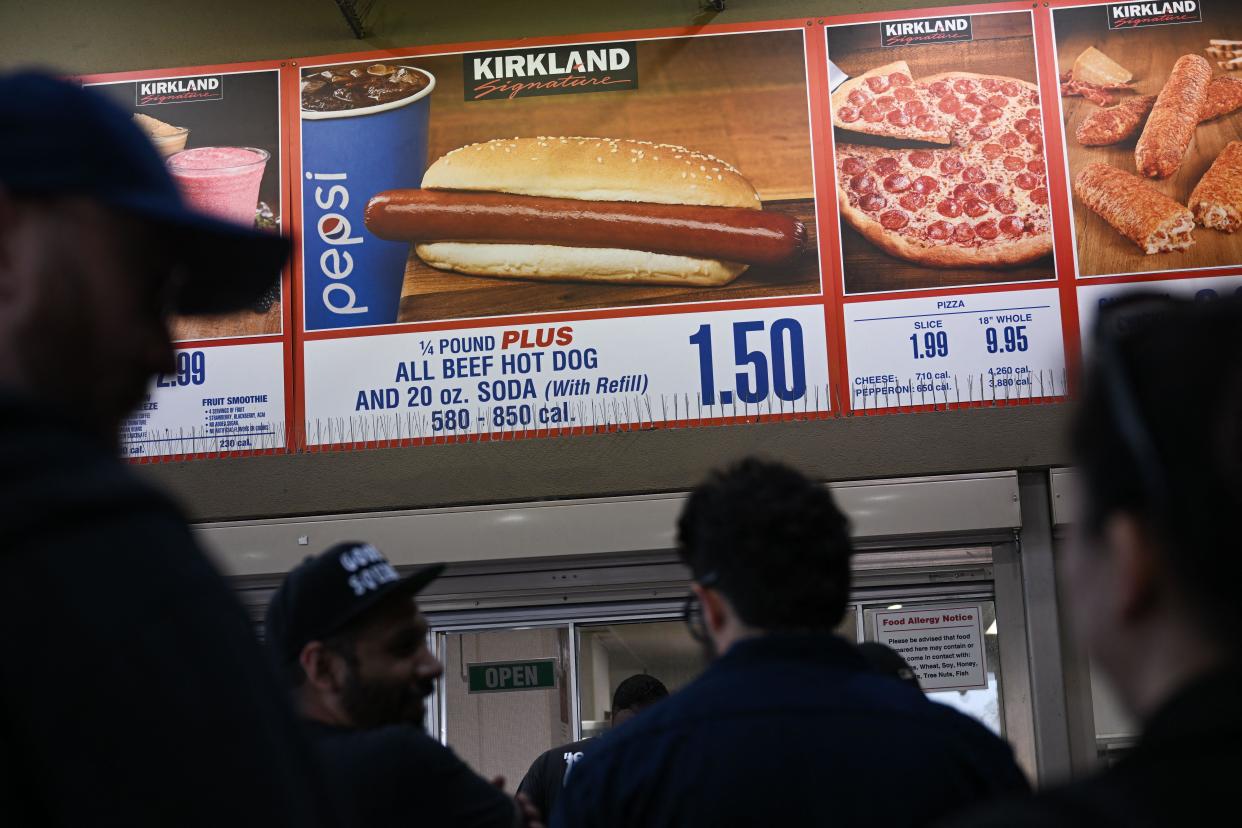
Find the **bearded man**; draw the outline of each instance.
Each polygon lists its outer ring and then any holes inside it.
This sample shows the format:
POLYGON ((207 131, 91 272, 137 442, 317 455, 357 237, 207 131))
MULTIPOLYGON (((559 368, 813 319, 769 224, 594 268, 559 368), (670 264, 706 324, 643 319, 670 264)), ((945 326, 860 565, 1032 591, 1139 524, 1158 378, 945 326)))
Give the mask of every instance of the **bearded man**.
POLYGON ((539 827, 539 815, 520 794, 516 800, 505 795, 497 781, 489 783, 423 730, 425 703, 444 669, 427 645, 428 624, 417 605, 415 595, 443 571, 443 565, 429 565, 401 578, 388 560, 371 543, 340 543, 290 571, 273 597, 266 614, 266 644, 292 689, 294 701, 327 772, 334 780, 341 807, 360 828, 419 824, 452 825, 467 828, 539 827))

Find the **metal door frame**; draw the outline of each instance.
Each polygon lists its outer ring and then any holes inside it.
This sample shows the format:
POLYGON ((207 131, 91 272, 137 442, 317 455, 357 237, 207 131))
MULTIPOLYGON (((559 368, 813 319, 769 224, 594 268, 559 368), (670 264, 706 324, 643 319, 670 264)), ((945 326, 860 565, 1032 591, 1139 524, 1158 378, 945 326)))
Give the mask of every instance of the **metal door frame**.
MULTIPOLYGON (((984 568, 958 570, 964 577, 959 580, 952 569, 930 575, 923 583, 905 583, 901 572, 894 572, 893 584, 885 585, 880 562, 867 574, 866 583, 851 590, 848 607, 857 616, 856 637, 865 636, 861 606, 887 601, 932 602, 948 600, 993 600, 1001 655, 1001 692, 1005 737, 1014 751, 1017 762, 1033 778, 1037 778, 1039 769, 1028 651, 1025 599, 1016 542, 992 544, 990 560, 984 568)), ((429 635, 438 658, 445 662, 441 642, 447 633, 511 630, 520 628, 567 627, 570 645, 571 732, 575 741, 581 738, 580 684, 578 659, 579 627, 611 622, 673 621, 682 617, 682 601, 665 598, 636 601, 480 608, 476 610, 426 610, 430 628, 429 635)), ((447 744, 446 696, 437 689, 431 731, 447 744)))

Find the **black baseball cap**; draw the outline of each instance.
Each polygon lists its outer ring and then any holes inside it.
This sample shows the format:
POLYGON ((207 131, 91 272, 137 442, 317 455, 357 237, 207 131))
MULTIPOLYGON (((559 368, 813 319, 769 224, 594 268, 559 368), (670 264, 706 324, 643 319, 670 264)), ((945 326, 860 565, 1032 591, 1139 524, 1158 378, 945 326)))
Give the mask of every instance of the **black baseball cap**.
POLYGON ((268 648, 281 666, 294 663, 307 643, 329 637, 388 598, 402 594, 413 596, 441 574, 445 567, 442 563, 423 566, 402 579, 386 557, 372 544, 356 541, 339 543, 317 556, 309 557, 288 573, 272 597, 265 616, 265 633, 268 648))
POLYGON ((174 311, 187 315, 222 313, 251 306, 276 282, 289 251, 289 242, 274 233, 258 231, 209 216, 187 207, 156 148, 126 112, 90 89, 35 70, 0 75, 0 186, 18 196, 84 195, 157 224, 185 273, 172 298, 174 311))

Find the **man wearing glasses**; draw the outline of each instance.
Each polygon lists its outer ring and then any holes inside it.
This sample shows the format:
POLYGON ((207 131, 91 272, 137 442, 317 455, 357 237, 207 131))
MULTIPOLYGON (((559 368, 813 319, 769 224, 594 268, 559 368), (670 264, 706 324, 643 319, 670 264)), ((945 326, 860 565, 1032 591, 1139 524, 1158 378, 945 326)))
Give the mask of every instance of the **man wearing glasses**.
POLYGON ((716 660, 697 680, 602 739, 575 768, 553 816, 552 826, 735 826, 816 824, 922 826, 994 795, 1025 791, 1027 786, 1006 745, 974 720, 929 700, 913 686, 873 671, 854 646, 832 634, 844 615, 850 588, 850 545, 846 521, 826 488, 781 465, 750 459, 712 476, 692 493, 678 523, 679 555, 692 571, 692 599, 686 616, 692 632, 716 660))

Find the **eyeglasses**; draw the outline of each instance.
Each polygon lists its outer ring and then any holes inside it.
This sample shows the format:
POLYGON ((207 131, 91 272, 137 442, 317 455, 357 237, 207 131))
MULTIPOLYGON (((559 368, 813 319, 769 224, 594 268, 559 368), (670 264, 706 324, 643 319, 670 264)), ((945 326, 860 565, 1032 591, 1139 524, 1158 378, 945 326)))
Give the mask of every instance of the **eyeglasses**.
MULTIPOLYGON (((709 642, 709 637, 701 603, 693 591, 687 595, 683 607, 683 620, 693 640, 701 644, 709 642)), ((695 578, 695 582, 704 587, 712 587, 720 580, 717 573, 711 572, 701 577, 695 578)))

